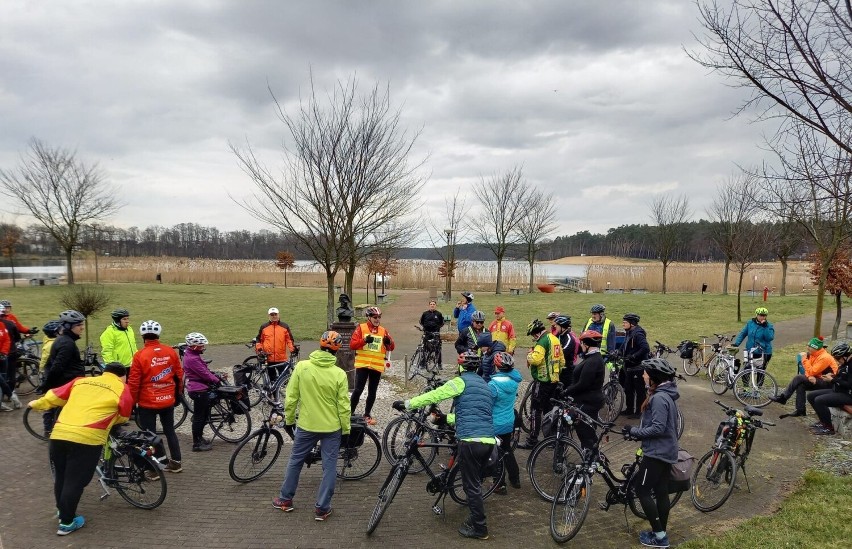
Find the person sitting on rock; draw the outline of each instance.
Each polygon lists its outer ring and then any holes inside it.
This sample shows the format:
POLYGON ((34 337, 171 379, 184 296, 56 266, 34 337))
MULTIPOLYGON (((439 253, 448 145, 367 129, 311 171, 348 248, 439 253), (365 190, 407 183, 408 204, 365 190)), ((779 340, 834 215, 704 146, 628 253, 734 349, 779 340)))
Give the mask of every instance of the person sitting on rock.
POLYGON ((795 392, 796 398, 795 412, 788 414, 782 414, 779 418, 806 416, 805 403, 806 391, 830 388, 832 384, 831 377, 826 378, 827 374, 836 375, 838 370, 838 365, 833 356, 825 350, 823 340, 817 336, 809 340, 807 353, 800 354, 805 373, 794 377, 786 389, 780 395, 768 397, 772 401, 784 405, 795 392))
POLYGON ((831 355, 840 363, 836 374, 828 374, 824 377, 832 381, 832 387, 809 392, 807 398, 819 418, 818 422, 812 425, 811 430, 816 435, 832 435, 836 433, 831 420, 830 407, 836 407, 841 408, 847 405, 852 405, 852 367, 850 367, 850 357, 852 357, 852 348, 845 341, 834 346, 831 351, 831 355))

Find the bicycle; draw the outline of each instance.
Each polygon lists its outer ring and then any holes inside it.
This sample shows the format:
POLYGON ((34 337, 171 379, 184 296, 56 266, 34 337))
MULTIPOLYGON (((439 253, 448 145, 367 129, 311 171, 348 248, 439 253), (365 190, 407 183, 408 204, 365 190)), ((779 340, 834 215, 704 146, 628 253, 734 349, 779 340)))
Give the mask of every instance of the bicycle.
MULTIPOLYGON (((244 359, 240 368, 235 366, 234 371, 235 384, 247 386, 249 395, 249 407, 252 408, 264 401, 263 397, 264 393, 269 397, 269 401, 279 401, 281 388, 286 387, 293 370, 299 359, 299 349, 297 348, 291 355, 288 361, 270 364, 268 360, 268 354, 263 351, 256 351, 255 354, 244 359), (273 378, 269 372, 275 367, 277 375, 273 378)), ((245 347, 254 348, 257 340, 252 340, 245 347)))
POLYGON ((720 424, 713 447, 698 461, 692 477, 691 497, 695 508, 703 512, 711 512, 722 506, 731 494, 735 485, 738 469, 742 471, 747 487, 750 492, 745 468, 745 464, 752 448, 754 436, 758 428, 768 429, 767 426, 775 426, 773 422, 757 419, 764 411, 747 405, 743 411, 727 406, 715 399, 716 404, 723 408, 728 418, 720 424))
POLYGON ((424 371, 431 374, 435 374, 442 369, 441 358, 441 345, 440 332, 427 332, 419 325, 414 325, 422 334, 421 340, 413 354, 410 363, 411 367, 408 379, 411 380, 419 373, 424 371))
POLYGON ((103 491, 100 500, 104 500, 111 495, 110 488, 114 488, 125 501, 138 508, 145 509, 154 509, 164 502, 167 492, 166 476, 161 471, 161 465, 154 457, 154 447, 162 444, 159 436, 149 431, 124 433, 110 433, 101 458, 96 468, 98 479, 103 491))
MULTIPOLYGON (((634 463, 624 465, 621 470, 621 477, 615 474, 610 467, 608 459, 599 448, 602 442, 612 430, 615 424, 611 422, 601 422, 585 413, 570 402, 553 399, 558 405, 569 411, 570 415, 600 430, 594 447, 583 452, 581 461, 565 468, 558 490, 552 500, 550 518, 550 536, 558 543, 565 543, 578 533, 587 515, 591 498, 592 477, 597 471, 609 488, 605 501, 599 507, 606 512, 612 504, 622 503, 629 507, 637 517, 646 518, 639 503, 633 486, 635 477, 641 458, 641 448, 637 453, 634 463)), ((683 493, 682 486, 673 483, 670 487, 670 505, 674 506, 680 499, 683 493)))
POLYGON ((37 353, 40 342, 33 341, 30 336, 25 336, 22 341, 15 344, 18 354, 15 365, 16 366, 14 383, 9 383, 19 396, 28 395, 36 391, 42 381, 42 376, 40 370, 40 361, 39 354, 33 354, 32 349, 34 348, 37 353), (31 346, 26 344, 27 341, 32 342, 31 346))
MULTIPOLYGON (((282 402, 271 402, 272 410, 259 429, 255 431, 236 448, 230 459, 228 468, 230 477, 237 482, 246 483, 256 480, 270 470, 280 456, 285 443, 279 428, 284 419, 284 410, 282 402)), ((361 417, 351 416, 351 433, 342 437, 338 457, 339 468, 336 477, 345 480, 358 480, 367 477, 378 468, 381 458, 381 453, 378 435, 368 427, 361 417)), ((312 450, 305 463, 306 467, 322 461, 320 446, 318 443, 312 450)))
POLYGON ((652 355, 655 358, 666 358, 670 354, 675 353, 675 350, 662 343, 656 340, 653 348, 652 355))
POLYGON ((690 340, 685 340, 678 344, 677 349, 682 360, 682 367, 686 375, 693 376, 697 375, 703 367, 709 376, 709 367, 720 353, 725 344, 731 341, 734 336, 713 333, 717 339, 716 343, 707 344, 708 336, 698 336, 702 339, 701 343, 690 340), (711 352, 709 356, 705 356, 708 348, 711 352))
POLYGON ((759 351, 757 347, 744 351, 746 360, 745 365, 741 368, 741 361, 735 357, 738 347, 729 346, 721 351, 708 372, 711 388, 716 395, 723 395, 728 389, 733 389, 736 399, 744 405, 750 405, 758 407, 765 407, 771 401, 769 396, 776 396, 778 391, 778 385, 773 375, 757 367, 762 363, 762 359, 754 355, 759 351))
MULTIPOLYGON (((393 465, 379 492, 377 501, 367 525, 367 536, 372 535, 394 498, 414 461, 419 462, 429 477, 426 488, 429 493, 437 496, 432 508, 433 513, 439 516, 444 514, 443 501, 448 493, 457 504, 465 505, 467 501, 461 483, 461 477, 456 458, 457 442, 452 429, 448 433, 449 441, 445 443, 423 442, 422 435, 415 430, 405 444, 406 454, 393 465), (426 463, 420 451, 421 448, 448 448, 451 452, 447 465, 441 467, 440 473, 435 474, 426 463)), ((482 498, 486 498, 492 494, 504 479, 505 473, 501 459, 499 458, 491 470, 487 466, 482 472, 482 479, 494 478, 492 483, 483 482, 482 498)), ((405 412, 410 421, 418 422, 425 432, 436 430, 417 418, 420 413, 415 410, 405 412)), ((428 410, 427 416, 437 411, 437 406, 431 405, 428 410)))
POLYGON ((602 422, 614 422, 624 408, 626 397, 625 391, 619 381, 619 376, 621 371, 624 367, 624 359, 616 352, 610 352, 605 357, 606 361, 612 366, 609 368, 609 381, 603 385, 602 390, 604 398, 604 404, 598 414, 598 419, 602 422))

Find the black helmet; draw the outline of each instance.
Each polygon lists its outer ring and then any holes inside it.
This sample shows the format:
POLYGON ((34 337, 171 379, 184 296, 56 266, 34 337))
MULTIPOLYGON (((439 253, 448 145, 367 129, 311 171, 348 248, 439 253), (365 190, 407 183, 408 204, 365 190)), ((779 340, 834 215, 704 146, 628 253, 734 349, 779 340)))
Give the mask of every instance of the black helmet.
POLYGON ((845 342, 842 342, 835 345, 831 350, 831 355, 836 358, 841 358, 849 356, 852 352, 852 348, 850 348, 849 344, 845 342))
POLYGON ((499 352, 494 354, 493 360, 493 364, 495 368, 499 371, 505 372, 509 371, 513 369, 514 360, 512 356, 507 352, 499 352))
POLYGON ((639 324, 640 318, 640 316, 634 313, 628 313, 623 316, 623 320, 629 322, 630 324, 635 325, 639 324))
POLYGON ((74 325, 82 323, 85 321, 85 316, 81 313, 75 310, 67 310, 59 313, 59 321, 63 323, 63 324, 74 325))
POLYGON ((112 319, 116 322, 120 321, 122 318, 129 317, 130 313, 128 310, 119 308, 121 309, 112 310, 111 315, 112 319))
POLYGON ((473 293, 469 292, 461 292, 461 294, 468 302, 472 302, 474 300, 474 296, 473 293))
POLYGON ((471 320, 475 322, 484 322, 485 320, 485 314, 481 311, 475 311, 471 316, 471 320))
POLYGON ((535 319, 529 323, 527 327, 527 335, 532 336, 545 330, 546 329, 543 323, 539 319, 535 319))
POLYGON ((61 327, 61 323, 57 320, 50 320, 43 326, 42 330, 44 334, 48 337, 54 338, 58 335, 58 331, 61 327))
POLYGON ((664 381, 671 380, 675 375, 676 371, 665 359, 659 358, 650 358, 641 362, 641 366, 648 374, 651 379, 658 383, 664 381))
POLYGON ((466 351, 466 352, 458 356, 458 363, 461 369, 468 371, 476 371, 479 367, 481 363, 481 357, 474 351, 466 351))
POLYGON ((563 328, 571 328, 571 317, 566 315, 558 315, 554 320, 555 324, 563 328))
POLYGON ((604 305, 600 304, 596 304, 591 307, 590 312, 591 313, 599 313, 603 314, 605 312, 606 308, 604 305))

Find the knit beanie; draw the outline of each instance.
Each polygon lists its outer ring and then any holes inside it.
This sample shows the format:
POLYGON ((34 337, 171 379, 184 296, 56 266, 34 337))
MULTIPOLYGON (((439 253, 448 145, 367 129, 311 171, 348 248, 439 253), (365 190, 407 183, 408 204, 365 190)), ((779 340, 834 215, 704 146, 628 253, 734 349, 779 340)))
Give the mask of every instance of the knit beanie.
POLYGON ((823 339, 819 337, 814 337, 809 341, 808 346, 810 348, 818 350, 824 348, 823 339))

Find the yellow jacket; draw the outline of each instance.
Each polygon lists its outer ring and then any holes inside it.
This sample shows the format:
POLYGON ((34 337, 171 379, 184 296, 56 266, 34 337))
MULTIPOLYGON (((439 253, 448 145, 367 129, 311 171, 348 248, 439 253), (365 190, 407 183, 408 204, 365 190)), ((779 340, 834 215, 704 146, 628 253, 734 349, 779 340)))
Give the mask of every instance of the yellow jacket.
POLYGON ((533 348, 527 355, 527 362, 530 368, 531 374, 534 379, 545 382, 559 382, 559 371, 565 366, 565 359, 562 353, 562 348, 557 338, 549 332, 545 332, 536 342, 533 348))
POLYGON ((50 350, 56 338, 51 338, 47 336, 44 336, 43 341, 40 360, 39 369, 42 372, 44 372, 50 354, 50 350))
POLYGON ((79 377, 60 387, 50 390, 42 397, 30 403, 30 407, 38 411, 44 411, 57 407, 63 407, 51 433, 51 439, 68 441, 88 445, 102 445, 106 442, 111 426, 128 421, 133 405, 133 400, 129 390, 121 379, 106 371, 101 377, 79 377))

